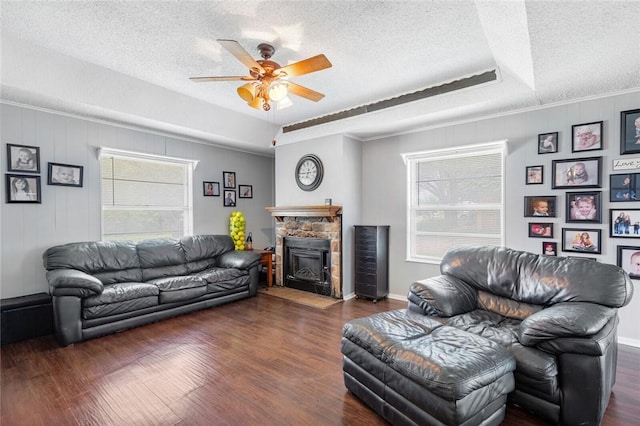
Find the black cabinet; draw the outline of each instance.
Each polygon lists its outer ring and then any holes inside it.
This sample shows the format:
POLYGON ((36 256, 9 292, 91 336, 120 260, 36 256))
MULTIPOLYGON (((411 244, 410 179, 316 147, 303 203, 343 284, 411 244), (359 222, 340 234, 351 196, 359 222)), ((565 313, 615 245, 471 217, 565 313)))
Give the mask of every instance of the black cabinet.
POLYGON ((357 297, 361 297, 373 299, 374 303, 378 300, 387 297, 389 289, 388 276, 389 226, 355 226, 354 245, 355 293, 357 297))

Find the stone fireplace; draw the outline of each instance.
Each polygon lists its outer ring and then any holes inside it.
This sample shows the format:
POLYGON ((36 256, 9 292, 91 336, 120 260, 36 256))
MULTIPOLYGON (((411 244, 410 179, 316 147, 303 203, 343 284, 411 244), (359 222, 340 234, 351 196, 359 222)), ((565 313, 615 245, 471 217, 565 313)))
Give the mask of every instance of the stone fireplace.
POLYGON ((330 296, 336 298, 342 298, 342 206, 287 206, 285 207, 266 207, 276 219, 275 272, 275 284, 279 286, 287 286, 330 296), (293 278, 286 276, 284 266, 293 266, 303 270, 293 273, 293 278), (308 247, 323 239, 325 245, 312 254, 308 247), (287 247, 291 241, 297 245, 292 252, 290 248, 285 251, 285 242, 288 238, 287 247), (317 261, 320 266, 315 267, 317 261))

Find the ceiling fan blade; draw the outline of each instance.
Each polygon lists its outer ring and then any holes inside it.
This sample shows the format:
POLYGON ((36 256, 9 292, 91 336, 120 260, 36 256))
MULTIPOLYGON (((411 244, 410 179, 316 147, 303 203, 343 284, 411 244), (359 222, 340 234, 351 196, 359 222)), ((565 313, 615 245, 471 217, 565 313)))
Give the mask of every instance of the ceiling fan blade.
POLYGON ((286 66, 285 66, 276 70, 275 74, 280 75, 283 71, 289 77, 303 75, 331 67, 332 65, 326 57, 325 55, 321 54, 286 66))
POLYGON ((322 99, 325 95, 305 87, 291 82, 287 82, 288 90, 289 93, 308 99, 312 101, 317 102, 322 99))
POLYGON ((210 77, 190 77, 189 79, 195 82, 200 82, 221 81, 254 81, 258 79, 250 76, 212 76, 210 77))
POLYGON ((261 65, 236 41, 223 39, 216 40, 227 50, 237 58, 241 62, 250 69, 256 69, 260 73, 264 73, 265 71, 261 65))

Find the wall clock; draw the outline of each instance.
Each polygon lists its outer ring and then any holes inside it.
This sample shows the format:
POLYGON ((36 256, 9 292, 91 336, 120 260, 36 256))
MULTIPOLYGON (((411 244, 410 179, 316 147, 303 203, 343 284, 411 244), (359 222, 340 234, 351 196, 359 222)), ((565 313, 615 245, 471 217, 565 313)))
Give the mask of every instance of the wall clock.
POLYGON ((313 191, 321 184, 323 177, 323 164, 318 156, 311 154, 306 154, 298 162, 295 169, 295 177, 297 185, 304 191, 313 191))

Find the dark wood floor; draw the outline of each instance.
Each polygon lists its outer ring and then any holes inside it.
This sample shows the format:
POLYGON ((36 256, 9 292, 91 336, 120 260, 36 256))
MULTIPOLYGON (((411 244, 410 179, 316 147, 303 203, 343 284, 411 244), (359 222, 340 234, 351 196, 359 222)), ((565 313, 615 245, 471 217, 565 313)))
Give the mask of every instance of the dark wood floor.
MULTIPOLYGON (((375 304, 360 299, 341 303, 324 310, 309 308, 273 297, 259 295, 254 298, 168 320, 63 348, 59 347, 51 336, 3 346, 1 350, 1 389, 0 422, 3 426, 24 425, 386 425, 384 421, 346 390, 342 379, 340 345, 341 327, 347 320, 379 311, 406 307, 404 302, 385 300, 375 304)), ((617 383, 603 425, 640 425, 640 350, 621 345, 617 383)), ((514 407, 509 407, 505 425, 540 425, 544 423, 514 407)))

